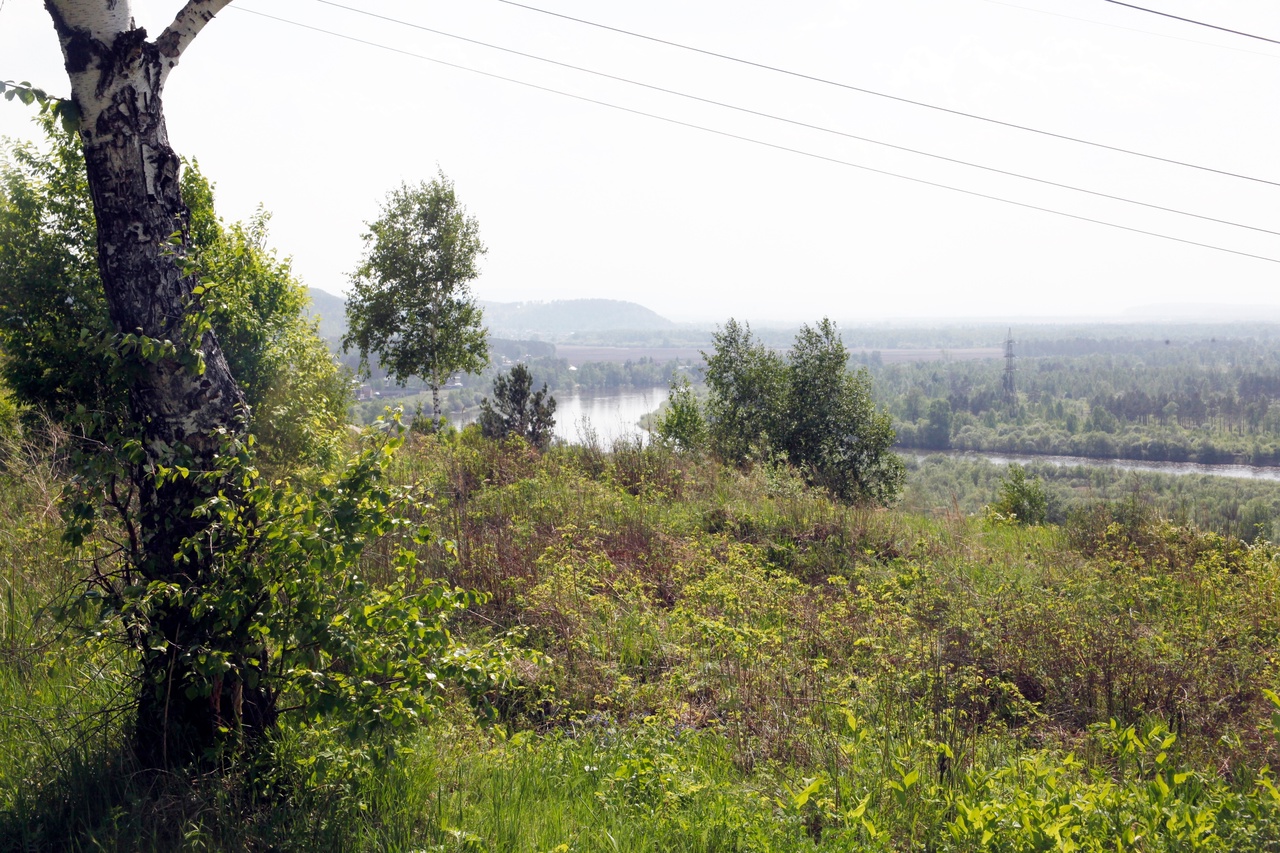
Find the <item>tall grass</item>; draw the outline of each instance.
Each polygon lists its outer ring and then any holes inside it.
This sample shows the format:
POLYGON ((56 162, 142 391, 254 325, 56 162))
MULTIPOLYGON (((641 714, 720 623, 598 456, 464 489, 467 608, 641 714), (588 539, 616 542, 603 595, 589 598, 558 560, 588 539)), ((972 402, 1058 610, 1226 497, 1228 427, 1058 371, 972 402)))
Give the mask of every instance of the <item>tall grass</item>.
MULTIPOLYGON (((69 577, 67 559, 33 497, 6 491, 10 523, 0 535, 0 574, 11 593, 0 671, 0 849, 366 849, 406 851, 1280 849, 1273 767, 1280 755, 1270 690, 1280 684, 1280 562, 1274 549, 1169 524, 1153 516, 1100 510, 1059 529, 992 526, 955 512, 938 517, 835 505, 784 466, 763 464, 745 472, 638 443, 532 452, 518 443, 498 445, 467 435, 423 438, 400 457, 397 477, 423 489, 421 516, 444 540, 416 547, 437 577, 493 596, 453 626, 476 643, 502 638, 517 646, 516 678, 489 695, 497 721, 481 724, 457 704, 426 724, 408 752, 349 742, 319 726, 281 733, 267 765, 192 780, 136 774, 123 747, 127 718, 103 712, 120 702, 121 666, 104 647, 72 642, 40 609, 69 577)), ((407 540, 392 537, 368 546, 366 575, 377 582, 407 540)))

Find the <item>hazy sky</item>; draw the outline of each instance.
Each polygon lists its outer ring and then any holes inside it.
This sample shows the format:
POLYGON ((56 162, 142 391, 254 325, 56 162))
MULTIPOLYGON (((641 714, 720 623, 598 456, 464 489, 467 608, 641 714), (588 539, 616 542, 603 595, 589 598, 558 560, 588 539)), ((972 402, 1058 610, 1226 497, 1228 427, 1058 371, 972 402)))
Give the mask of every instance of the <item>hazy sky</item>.
MULTIPOLYGON (((263 17, 259 12, 415 54, 825 157, 1280 260, 1280 237, 1057 189, 773 121, 502 53, 313 0, 237 0, 202 32, 169 81, 165 100, 171 140, 216 182, 219 210, 240 219, 262 204, 273 213, 272 241, 309 285, 340 293, 361 252, 361 233, 390 187, 447 172, 490 247, 474 291, 483 299, 508 301, 603 296, 636 300, 675 319, 862 320, 893 316, 1110 315, 1146 303, 1213 302, 1280 305, 1280 264, 1246 258, 934 188, 545 92, 263 17)), ((785 3, 754 0, 527 0, 533 6, 880 92, 1280 183, 1280 47, 1092 0, 793 0, 785 3)), ((1279 232, 1280 187, 1151 161, 993 125, 668 47, 490 0, 348 0, 349 6, 406 22, 846 133, 1279 232)), ((68 89, 54 33, 40 0, 0 0, 0 79, 29 80, 56 93, 68 89)), ((1280 40, 1280 4, 1272 0, 1149 0, 1137 4, 1280 40)), ((137 22, 156 36, 181 5, 177 0, 135 2, 137 22)), ((0 102, 0 135, 31 136, 30 108, 0 102)))

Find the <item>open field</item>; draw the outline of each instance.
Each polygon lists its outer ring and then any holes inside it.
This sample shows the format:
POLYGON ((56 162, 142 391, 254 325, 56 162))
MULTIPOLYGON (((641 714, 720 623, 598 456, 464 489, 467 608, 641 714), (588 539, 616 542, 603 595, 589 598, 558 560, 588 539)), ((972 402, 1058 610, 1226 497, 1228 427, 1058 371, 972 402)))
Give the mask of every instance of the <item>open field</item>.
POLYGON ((886 364, 940 361, 968 361, 1003 358, 1004 350, 998 347, 970 347, 949 349, 937 348, 891 348, 875 350, 864 348, 851 348, 851 354, 868 356, 873 352, 879 352, 881 361, 886 364))
POLYGON ((680 359, 701 363, 703 348, 690 346, 676 347, 629 347, 585 346, 556 344, 556 356, 567 360, 572 365, 577 366, 590 362, 621 363, 648 358, 660 363, 680 359))
MULTIPOLYGON (((556 356, 567 360, 574 366, 589 362, 621 363, 646 358, 661 362, 680 359, 701 363, 703 350, 710 350, 712 345, 708 343, 705 347, 648 347, 644 346, 634 347, 583 346, 556 344, 556 356)), ((894 348, 874 350, 863 348, 854 348, 849 351, 854 355, 870 355, 872 351, 879 352, 882 363, 906 363, 936 361, 968 361, 999 358, 1003 357, 1003 349, 996 347, 971 347, 950 349, 934 348, 894 348)))

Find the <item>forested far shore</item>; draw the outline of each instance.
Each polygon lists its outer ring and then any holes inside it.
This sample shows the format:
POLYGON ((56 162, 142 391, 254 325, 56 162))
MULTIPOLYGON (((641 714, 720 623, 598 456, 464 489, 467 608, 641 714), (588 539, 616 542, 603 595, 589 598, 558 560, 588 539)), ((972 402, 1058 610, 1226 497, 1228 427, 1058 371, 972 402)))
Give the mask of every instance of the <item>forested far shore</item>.
MULTIPOLYGON (((952 449, 1214 464, 1280 465, 1280 339, 1264 336, 1179 343, 1151 340, 1131 343, 1126 352, 1020 356, 1014 361, 1013 394, 1004 391, 1008 364, 1003 360, 872 365, 877 397, 893 413, 900 447, 952 449)), ((1046 341, 1042 348, 1066 348, 1046 341)))
MULTIPOLYGON (((1240 538, 1246 542, 1265 541, 1280 542, 1280 481, 1228 478, 1207 473, 1174 474, 1132 471, 1089 465, 1059 465, 1046 462, 1026 461, 1012 463, 1043 483, 1046 497, 1045 521, 1054 524, 1068 524, 1073 513, 1088 512, 1101 505, 1125 506, 1182 524, 1240 538)), ((1011 465, 985 459, 936 454, 924 455, 904 454, 907 474, 901 504, 904 509, 944 517, 955 514, 981 516, 986 508, 997 503, 1011 465)))

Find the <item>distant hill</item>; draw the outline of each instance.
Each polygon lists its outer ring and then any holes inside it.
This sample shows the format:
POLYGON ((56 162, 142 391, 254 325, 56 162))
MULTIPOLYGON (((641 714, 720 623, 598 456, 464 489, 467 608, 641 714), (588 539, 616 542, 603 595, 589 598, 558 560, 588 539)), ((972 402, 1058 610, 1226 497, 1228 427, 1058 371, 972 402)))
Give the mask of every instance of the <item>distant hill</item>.
POLYGON ((310 286, 308 293, 311 299, 310 315, 320 317, 319 333, 321 337, 327 340, 339 340, 346 331, 345 298, 310 286))
MULTIPOLYGON (((506 303, 479 301, 484 313, 484 322, 492 337, 527 341, 532 338, 555 339, 577 334, 596 335, 619 332, 646 333, 661 332, 676 329, 677 324, 638 304, 626 301, 605 299, 575 299, 541 302, 506 303)), ((320 334, 325 339, 338 341, 346 331, 345 298, 316 288, 307 288, 312 302, 310 313, 321 318, 320 334)))
POLYGON ((606 299, 575 299, 544 302, 499 303, 481 301, 486 324, 492 334, 503 337, 522 338, 533 335, 546 336, 559 336, 574 333, 590 333, 623 330, 661 330, 675 328, 676 324, 653 311, 638 304, 626 301, 606 299))

